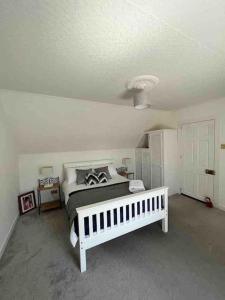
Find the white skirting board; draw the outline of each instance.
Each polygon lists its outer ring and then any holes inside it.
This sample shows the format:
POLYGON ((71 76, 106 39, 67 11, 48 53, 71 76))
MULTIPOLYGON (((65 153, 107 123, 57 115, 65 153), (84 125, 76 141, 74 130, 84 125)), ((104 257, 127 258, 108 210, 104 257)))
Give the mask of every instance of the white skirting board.
POLYGON ((215 204, 213 204, 215 208, 225 211, 225 206, 224 205, 213 203, 215 204))
POLYGON ((13 232, 16 224, 18 220, 19 216, 19 213, 14 220, 6 237, 5 240, 1 246, 0 251, 0 259, 1 259, 3 255, 8 243, 13 232))

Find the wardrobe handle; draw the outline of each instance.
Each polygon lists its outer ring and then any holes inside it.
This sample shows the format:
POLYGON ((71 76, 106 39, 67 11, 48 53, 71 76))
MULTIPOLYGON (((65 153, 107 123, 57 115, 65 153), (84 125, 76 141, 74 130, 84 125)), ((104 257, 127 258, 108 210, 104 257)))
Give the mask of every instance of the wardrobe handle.
POLYGON ((205 169, 205 173, 209 175, 215 175, 216 174, 215 170, 207 169, 205 169))

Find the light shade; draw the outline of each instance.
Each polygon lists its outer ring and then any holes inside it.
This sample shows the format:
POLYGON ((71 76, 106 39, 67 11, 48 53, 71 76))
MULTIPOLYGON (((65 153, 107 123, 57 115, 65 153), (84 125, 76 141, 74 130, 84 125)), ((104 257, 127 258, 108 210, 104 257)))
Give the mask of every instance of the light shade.
POLYGON ((140 91, 135 93, 134 96, 134 107, 137 109, 144 109, 150 107, 150 104, 148 102, 148 95, 146 91, 144 90, 140 90, 140 91))
POLYGON ((40 173, 42 176, 49 177, 53 175, 53 166, 44 166, 40 168, 40 173))
POLYGON ((131 159, 132 158, 126 157, 122 159, 122 164, 126 166, 128 165, 131 159))
POLYGON ((149 95, 149 91, 155 87, 159 82, 159 81, 158 77, 151 75, 140 75, 142 76, 137 76, 128 81, 126 88, 129 90, 133 90, 134 96, 133 94, 134 106, 137 109, 145 109, 150 107, 150 105, 148 101, 149 95))

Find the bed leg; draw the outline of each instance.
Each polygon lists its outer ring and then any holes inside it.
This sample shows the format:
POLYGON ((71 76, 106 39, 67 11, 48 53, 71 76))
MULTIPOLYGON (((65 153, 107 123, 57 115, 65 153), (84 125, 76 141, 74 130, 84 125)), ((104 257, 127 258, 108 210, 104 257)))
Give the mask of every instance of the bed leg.
POLYGON ((162 231, 165 233, 169 232, 168 231, 168 216, 167 214, 163 220, 162 218, 162 231))
POLYGON ((84 247, 80 246, 80 270, 81 272, 85 272, 86 270, 86 250, 82 248, 84 247))

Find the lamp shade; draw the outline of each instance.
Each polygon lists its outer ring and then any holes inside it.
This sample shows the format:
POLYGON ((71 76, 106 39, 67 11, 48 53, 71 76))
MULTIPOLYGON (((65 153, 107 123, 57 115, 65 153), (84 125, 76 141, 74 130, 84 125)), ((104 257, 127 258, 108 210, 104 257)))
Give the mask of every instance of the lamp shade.
POLYGON ((126 166, 128 165, 131 159, 132 158, 126 157, 122 159, 122 164, 126 166))
POLYGON ((53 175, 53 166, 44 166, 40 168, 40 174, 45 177, 49 177, 53 175))

